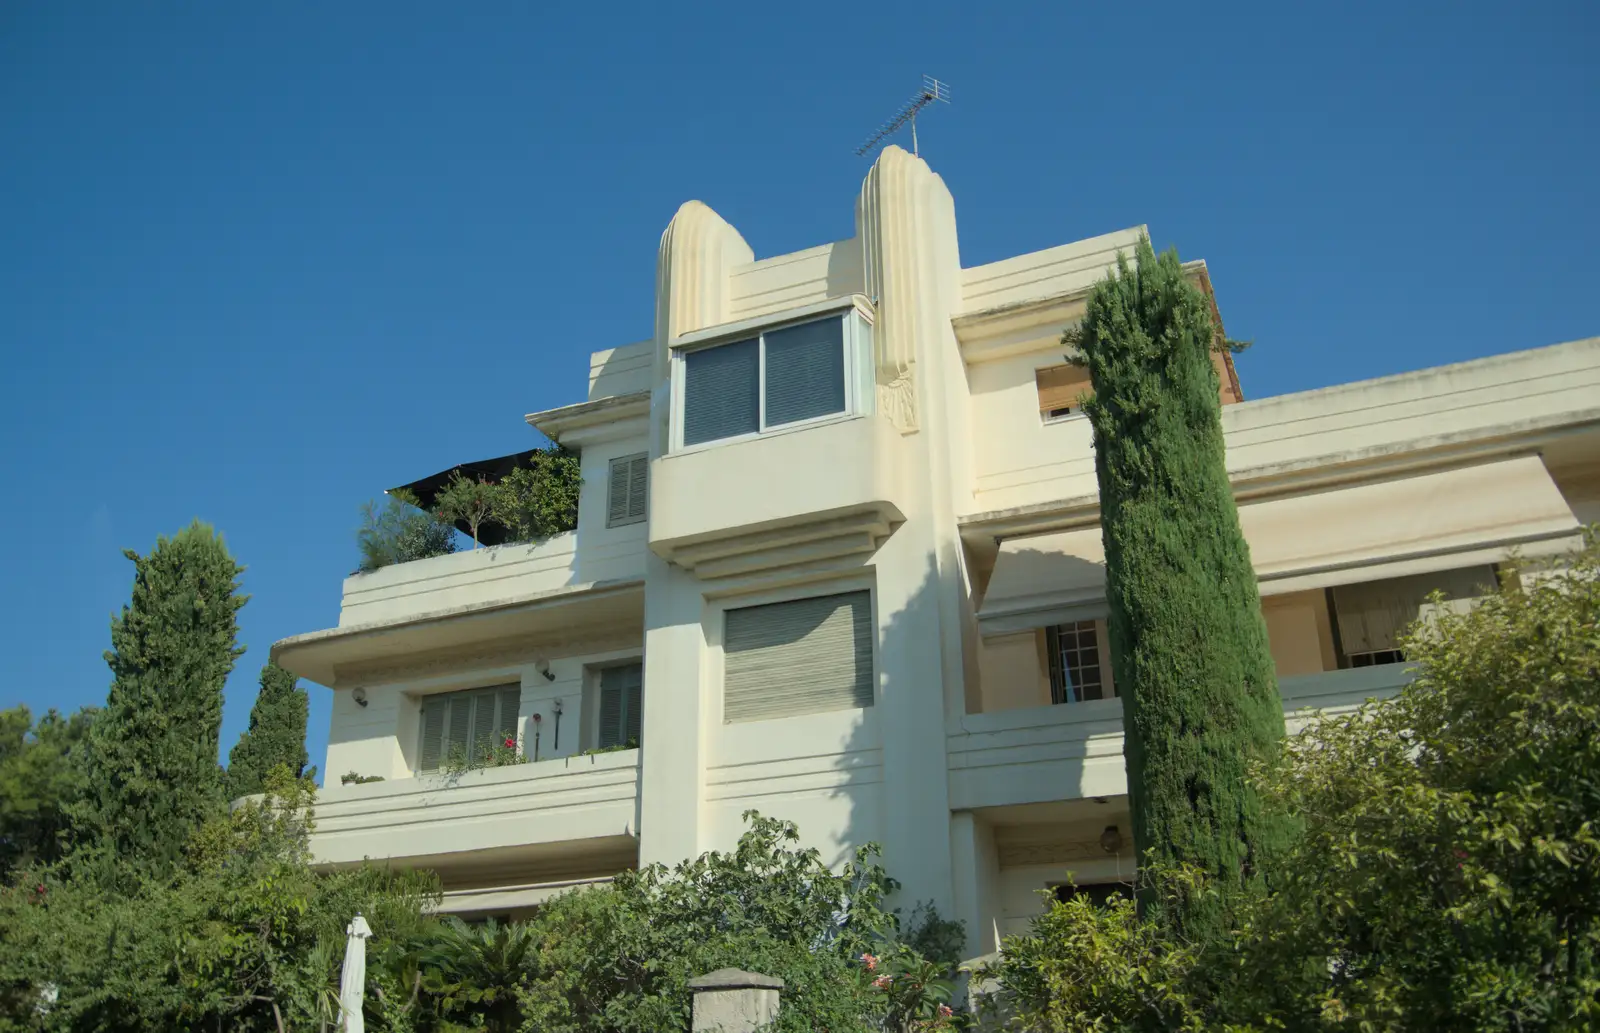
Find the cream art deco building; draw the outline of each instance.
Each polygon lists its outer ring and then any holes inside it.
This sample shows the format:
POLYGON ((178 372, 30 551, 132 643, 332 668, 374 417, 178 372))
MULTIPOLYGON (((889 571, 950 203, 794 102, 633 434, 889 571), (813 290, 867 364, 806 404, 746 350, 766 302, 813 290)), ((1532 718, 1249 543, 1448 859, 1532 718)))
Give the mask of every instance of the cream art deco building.
MULTIPOLYGON (((660 239, 654 332, 647 340, 594 352, 581 401, 526 417, 535 429, 581 452, 583 482, 577 530, 534 544, 505 545, 401 564, 345 580, 338 626, 278 642, 274 659, 334 694, 314 854, 326 866, 376 859, 438 870, 448 911, 513 915, 566 888, 736 843, 747 809, 789 819, 831 860, 877 840, 908 904, 925 900, 967 924, 970 954, 983 954, 1040 908, 1038 892, 1073 875, 1084 893, 1132 874, 1120 707, 1107 653, 1103 563, 1090 428, 1076 406, 1086 386, 1057 343, 1095 283, 1142 232, 1134 228, 980 266, 962 267, 952 195, 922 160, 890 147, 864 178, 852 238, 759 260, 738 231, 701 202, 683 204, 660 239), (452 773, 441 768, 451 744, 492 733, 513 733, 537 762, 452 773), (347 770, 385 781, 337 786, 347 770)), ((1600 513, 1600 338, 1284 396, 1245 400, 1230 360, 1218 359, 1229 467, 1256 568, 1285 708, 1339 710, 1391 692, 1408 678, 1395 638, 1437 588, 1462 605, 1488 585, 1512 548, 1532 557, 1565 551, 1600 513)), ((1210 294, 1204 262, 1187 267, 1210 294)))

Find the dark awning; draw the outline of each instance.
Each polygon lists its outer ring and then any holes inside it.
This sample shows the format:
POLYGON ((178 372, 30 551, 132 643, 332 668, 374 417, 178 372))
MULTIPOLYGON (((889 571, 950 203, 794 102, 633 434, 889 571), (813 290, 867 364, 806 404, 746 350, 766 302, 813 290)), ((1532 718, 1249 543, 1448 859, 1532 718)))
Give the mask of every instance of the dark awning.
MULTIPOLYGON (((432 512, 437 494, 451 482, 457 473, 466 478, 476 478, 496 484, 516 468, 531 466, 531 456, 540 449, 531 449, 497 458, 459 464, 441 472, 389 490, 390 494, 403 489, 413 495, 424 509, 432 512)), ((478 540, 481 545, 488 546, 500 544, 507 540, 508 531, 498 523, 488 522, 480 526, 478 540)), ((470 537, 470 526, 463 521, 457 521, 453 526, 470 537)))

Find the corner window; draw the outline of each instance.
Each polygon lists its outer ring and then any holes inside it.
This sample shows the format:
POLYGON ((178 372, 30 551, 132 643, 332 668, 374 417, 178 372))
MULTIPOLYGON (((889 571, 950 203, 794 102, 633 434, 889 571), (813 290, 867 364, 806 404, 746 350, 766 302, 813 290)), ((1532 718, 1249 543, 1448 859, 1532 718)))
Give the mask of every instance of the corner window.
POLYGON ((1082 400, 1092 393, 1090 378, 1087 370, 1070 365, 1059 365, 1035 370, 1036 389, 1041 419, 1048 423, 1082 414, 1082 400))
POLYGON ((854 373, 867 333, 867 324, 853 311, 766 330, 748 338, 681 350, 674 355, 678 386, 678 445, 687 447, 759 434, 857 411, 855 400, 860 393, 854 373))
POLYGON ((861 591, 727 610, 724 629, 724 720, 728 723, 787 717, 874 705, 873 634, 870 592, 861 591))
POLYGON ((613 459, 609 466, 607 527, 617 527, 644 521, 646 514, 648 475, 648 454, 642 453, 613 459))
POLYGON ((447 765, 477 766, 495 745, 509 738, 516 741, 519 731, 518 724, 521 690, 520 683, 439 694, 427 697, 422 701, 421 739, 419 747, 417 771, 423 772, 435 771, 447 765))
POLYGON ((1117 693, 1110 677, 1108 648, 1104 622, 1085 620, 1048 628, 1046 632, 1052 700, 1056 704, 1073 703, 1116 697, 1117 693))

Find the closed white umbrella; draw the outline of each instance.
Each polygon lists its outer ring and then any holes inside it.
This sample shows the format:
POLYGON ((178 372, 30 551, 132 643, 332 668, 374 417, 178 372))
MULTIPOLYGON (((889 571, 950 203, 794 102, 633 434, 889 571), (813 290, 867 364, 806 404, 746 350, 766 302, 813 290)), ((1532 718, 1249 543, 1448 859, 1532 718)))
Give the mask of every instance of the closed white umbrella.
POLYGON ((340 1030, 344 1033, 364 1033, 363 1007, 366 959, 366 942, 373 932, 359 913, 347 927, 347 944, 341 976, 340 993, 340 1030))

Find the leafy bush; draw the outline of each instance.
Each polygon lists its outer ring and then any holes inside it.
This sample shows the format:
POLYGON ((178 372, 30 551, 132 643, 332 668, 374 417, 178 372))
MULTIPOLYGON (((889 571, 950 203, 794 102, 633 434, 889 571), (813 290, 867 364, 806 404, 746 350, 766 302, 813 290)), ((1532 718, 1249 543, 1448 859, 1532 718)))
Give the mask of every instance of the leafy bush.
POLYGON ((376 933, 369 943, 369 1029, 395 1029, 385 1014, 400 1014, 411 988, 394 977, 429 924, 423 912, 434 892, 430 876, 395 874, 366 867, 316 874, 307 863, 311 786, 279 769, 269 777, 265 802, 249 803, 204 825, 193 840, 183 867, 168 880, 145 878, 133 892, 114 892, 92 878, 57 868, 36 869, 0 892, 0 1031, 29 1029, 119 1031, 314 1029, 333 1020, 346 923, 359 911, 376 933))
POLYGON ((499 482, 492 506, 493 519, 506 529, 511 541, 533 541, 576 529, 581 482, 579 456, 557 445, 533 453, 527 467, 518 467, 499 482))
POLYGON ((456 549, 454 528, 417 507, 416 500, 406 492, 398 490, 389 494, 381 511, 373 501, 363 506, 363 525, 356 534, 361 554, 360 572, 370 572, 389 565, 453 553, 456 549))
POLYGON ((525 1028, 558 1033, 685 1030, 690 1020, 689 978, 729 966, 775 975, 786 981, 777 1031, 857 1031, 906 1028, 926 1014, 937 1026, 949 1021, 938 1012, 950 993, 943 966, 930 967, 910 948, 896 942, 897 918, 883 909, 883 896, 893 885, 867 846, 837 873, 824 864, 816 850, 799 850, 795 826, 748 813, 749 829, 732 853, 711 852, 671 869, 658 865, 619 875, 612 885, 575 892, 550 901, 531 922, 539 958, 518 989, 525 1028), (898 996, 877 984, 885 977, 909 976, 898 996), (883 956, 895 959, 893 969, 881 967, 883 956))

